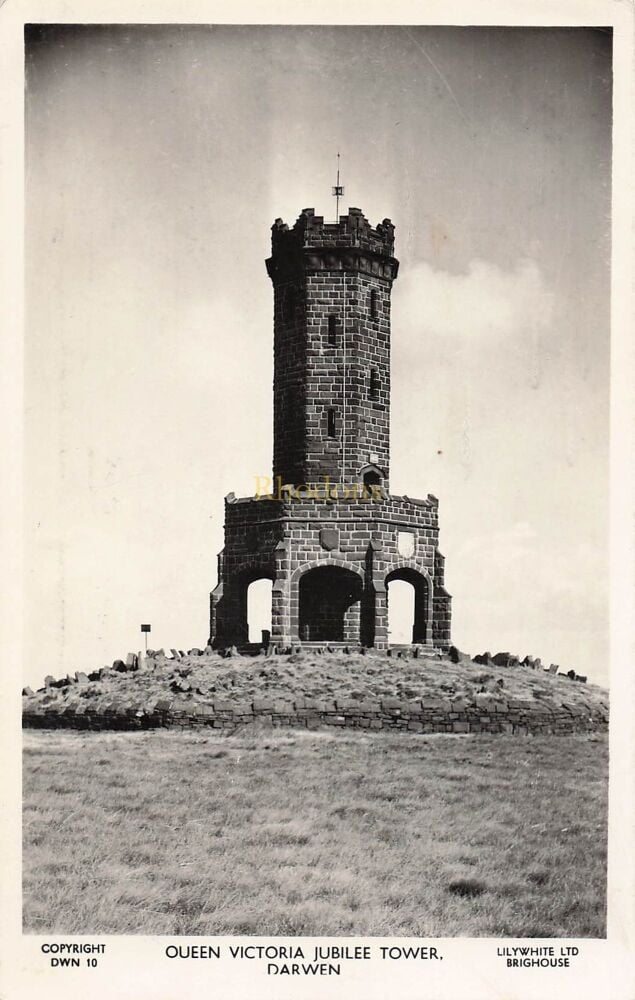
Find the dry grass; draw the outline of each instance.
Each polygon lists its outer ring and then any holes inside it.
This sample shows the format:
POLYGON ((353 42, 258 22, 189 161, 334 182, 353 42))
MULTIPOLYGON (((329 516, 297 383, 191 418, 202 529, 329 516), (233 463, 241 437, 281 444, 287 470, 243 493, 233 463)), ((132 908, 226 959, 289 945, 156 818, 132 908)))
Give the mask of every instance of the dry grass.
POLYGON ((229 736, 169 732, 129 733, 25 732, 24 923, 26 931, 42 933, 456 936, 605 936, 607 755, 604 737, 427 736, 263 730, 229 736))

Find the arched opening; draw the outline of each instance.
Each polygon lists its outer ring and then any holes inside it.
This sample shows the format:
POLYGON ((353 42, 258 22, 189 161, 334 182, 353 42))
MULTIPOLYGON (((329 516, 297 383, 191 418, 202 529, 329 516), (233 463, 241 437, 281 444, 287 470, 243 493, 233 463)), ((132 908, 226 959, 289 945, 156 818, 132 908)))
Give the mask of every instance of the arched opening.
POLYGON ((300 578, 299 587, 299 636, 302 641, 331 642, 344 641, 359 642, 360 601, 362 596, 362 580, 355 572, 335 566, 324 566, 309 571, 300 578))
POLYGON ((390 644, 409 644, 413 642, 413 633, 415 614, 415 593, 414 586, 408 581, 396 579, 391 582, 388 587, 388 639, 390 644))
POLYGON ((247 588, 247 611, 248 643, 258 643, 262 642, 264 631, 271 635, 272 605, 272 580, 265 578, 260 578, 252 581, 247 588))
POLYGON ((388 612, 388 640, 390 644, 426 643, 427 638, 429 597, 427 579, 415 570, 404 568, 392 572, 386 577, 388 612))
POLYGON ((364 494, 366 498, 371 497, 377 500, 382 495, 381 491, 386 484, 386 471, 374 464, 368 464, 359 470, 358 475, 358 481, 365 487, 364 494))
POLYGON ((363 476, 363 482, 365 486, 381 485, 381 478, 380 473, 372 469, 365 472, 363 476))

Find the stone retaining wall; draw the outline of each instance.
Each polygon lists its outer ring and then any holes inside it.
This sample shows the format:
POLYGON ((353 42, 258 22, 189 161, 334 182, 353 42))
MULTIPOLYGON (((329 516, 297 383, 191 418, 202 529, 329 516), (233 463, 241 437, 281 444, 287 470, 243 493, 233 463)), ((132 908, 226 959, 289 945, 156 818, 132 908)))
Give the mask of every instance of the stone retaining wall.
POLYGON ((326 701, 298 698, 292 701, 258 699, 242 703, 218 700, 209 705, 195 705, 168 699, 137 705, 114 700, 107 704, 64 706, 43 705, 25 708, 22 725, 31 728, 66 728, 96 730, 130 730, 164 728, 188 729, 210 727, 216 730, 232 731, 241 726, 254 725, 301 727, 311 729, 326 727, 430 733, 464 734, 469 733, 546 734, 560 735, 581 732, 606 731, 608 723, 608 709, 566 704, 555 706, 533 701, 501 700, 477 696, 477 703, 440 700, 405 701, 389 698, 379 701, 326 701))

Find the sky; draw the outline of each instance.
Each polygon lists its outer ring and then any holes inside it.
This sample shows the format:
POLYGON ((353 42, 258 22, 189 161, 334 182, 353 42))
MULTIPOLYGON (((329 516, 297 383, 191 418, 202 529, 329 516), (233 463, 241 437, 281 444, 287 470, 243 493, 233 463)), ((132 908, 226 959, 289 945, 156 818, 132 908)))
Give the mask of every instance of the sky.
POLYGON ((292 224, 305 206, 333 218, 336 153, 341 152, 344 205, 360 207, 372 224, 392 218, 400 267, 392 298, 391 492, 418 497, 437 495, 447 588, 453 596, 453 640, 462 650, 527 653, 608 683, 608 414, 611 115, 611 36, 600 29, 392 27, 127 26, 37 26, 27 35, 26 146, 25 520, 26 542, 25 683, 41 684, 43 676, 96 668, 141 647, 140 622, 152 622, 152 646, 187 648, 207 640, 209 592, 216 585, 216 555, 223 545, 223 496, 253 494, 257 476, 270 474, 272 451, 272 289, 264 267, 274 218, 292 224))

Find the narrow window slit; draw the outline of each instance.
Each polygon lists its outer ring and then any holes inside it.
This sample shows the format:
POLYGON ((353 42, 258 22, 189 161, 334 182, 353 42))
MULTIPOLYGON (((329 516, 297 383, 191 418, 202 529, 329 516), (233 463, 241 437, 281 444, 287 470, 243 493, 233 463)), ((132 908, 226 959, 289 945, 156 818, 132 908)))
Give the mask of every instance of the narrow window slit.
POLYGON ((328 342, 329 346, 336 346, 337 324, 337 319, 336 315, 332 314, 328 316, 328 342))

